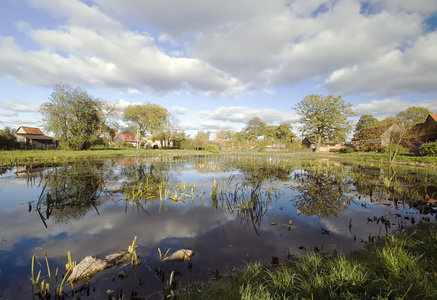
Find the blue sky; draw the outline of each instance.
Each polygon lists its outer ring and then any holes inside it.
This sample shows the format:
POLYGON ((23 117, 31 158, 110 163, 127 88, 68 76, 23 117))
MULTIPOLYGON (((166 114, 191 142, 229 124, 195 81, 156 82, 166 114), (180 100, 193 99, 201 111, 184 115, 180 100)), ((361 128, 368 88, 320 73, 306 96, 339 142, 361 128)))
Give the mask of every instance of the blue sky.
POLYGON ((357 115, 371 114, 378 118, 394 115, 410 106, 423 106, 437 114, 437 0, 376 0, 364 1, 342 0, 329 1, 307 0, 147 0, 2 0, 0 6, 0 127, 40 126, 42 120, 37 108, 47 100, 55 83, 66 83, 86 89, 90 94, 107 102, 119 104, 120 110, 132 103, 156 103, 173 112, 181 128, 192 135, 199 130, 242 129, 250 119, 256 116, 269 123, 296 122, 297 118, 293 107, 308 94, 340 95, 352 104, 357 115))

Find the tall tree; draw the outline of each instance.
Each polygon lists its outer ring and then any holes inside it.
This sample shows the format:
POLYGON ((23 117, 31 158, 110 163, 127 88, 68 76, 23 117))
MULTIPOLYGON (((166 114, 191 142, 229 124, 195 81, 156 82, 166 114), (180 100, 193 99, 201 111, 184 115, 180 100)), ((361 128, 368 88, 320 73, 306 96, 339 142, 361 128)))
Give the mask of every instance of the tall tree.
POLYGON ((139 149, 142 138, 148 133, 152 135, 156 133, 163 128, 163 124, 165 123, 168 116, 168 111, 163 107, 159 105, 155 104, 148 103, 146 104, 131 105, 126 108, 124 114, 124 120, 136 126, 137 132, 137 149, 139 149))
POLYGON ((216 139, 219 139, 224 141, 228 141, 232 139, 234 132, 231 130, 222 130, 224 129, 220 130, 216 133, 216 139))
POLYGON ((43 126, 45 130, 53 133, 56 140, 58 140, 61 148, 77 150, 82 150, 89 149, 92 145, 98 141, 101 131, 102 123, 101 102, 95 99, 95 98, 79 87, 74 88, 67 84, 59 84, 54 87, 48 102, 43 103, 39 109, 43 117, 43 126))
POLYGON ((362 115, 359 120, 356 126, 355 131, 355 132, 359 132, 365 129, 377 126, 378 124, 378 120, 371 115, 362 115))
POLYGON ((208 144, 209 138, 209 132, 204 133, 206 132, 199 131, 195 137, 194 140, 194 145, 197 151, 205 148, 208 144))
POLYGON ((262 121, 259 117, 255 117, 250 120, 249 121, 247 127, 245 127, 244 131, 247 135, 248 139, 252 140, 256 139, 260 136, 264 135, 264 131, 266 127, 266 123, 262 121))
POLYGON ((396 115, 396 118, 402 121, 406 121, 410 124, 412 125, 422 123, 424 123, 429 114, 432 113, 427 109, 428 108, 411 106, 406 109, 406 110, 402 111, 396 115))
POLYGON ((297 112, 300 117, 299 122, 302 124, 301 129, 305 135, 314 136, 317 142, 316 146, 316 150, 318 153, 322 141, 335 139, 339 140, 344 139, 346 135, 352 128, 351 122, 348 119, 348 117, 354 115, 350 103, 346 103, 341 96, 337 96, 329 95, 325 97, 322 95, 316 95, 312 94, 307 96, 295 106, 297 112))
POLYGON ((292 131, 292 126, 288 123, 281 123, 276 129, 276 138, 283 141, 291 141, 291 138, 295 137, 295 135, 292 131))

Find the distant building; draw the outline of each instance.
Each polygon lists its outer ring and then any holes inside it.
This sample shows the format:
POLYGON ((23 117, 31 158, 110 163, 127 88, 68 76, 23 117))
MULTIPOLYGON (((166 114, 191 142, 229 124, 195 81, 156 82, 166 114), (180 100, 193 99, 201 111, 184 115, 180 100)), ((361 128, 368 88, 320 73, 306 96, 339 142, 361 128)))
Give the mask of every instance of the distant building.
POLYGON ((437 122, 437 114, 429 114, 425 122, 426 123, 432 123, 437 122))
POLYGON ((135 135, 119 133, 116 133, 116 134, 113 139, 113 142, 118 142, 132 144, 130 145, 136 146, 138 141, 137 137, 135 135))
POLYGON ((54 138, 44 135, 40 128, 32 127, 20 126, 15 132, 14 134, 21 148, 28 149, 51 149, 55 148, 54 138))
MULTIPOLYGON (((131 134, 116 133, 116 134, 113 139, 113 142, 118 142, 130 144, 136 147, 137 145, 138 140, 136 136, 131 134)), ((152 141, 151 136, 141 138, 141 145, 147 148, 152 148, 156 149, 158 148, 162 148, 162 146, 161 141, 152 141)))
MULTIPOLYGON (((322 152, 326 152, 339 150, 343 148, 341 144, 341 143, 333 141, 327 141, 323 142, 323 140, 320 145, 319 151, 322 152)), ((305 147, 315 150, 316 149, 317 141, 315 137, 313 136, 308 136, 310 137, 305 137, 302 141, 302 145, 305 147)))

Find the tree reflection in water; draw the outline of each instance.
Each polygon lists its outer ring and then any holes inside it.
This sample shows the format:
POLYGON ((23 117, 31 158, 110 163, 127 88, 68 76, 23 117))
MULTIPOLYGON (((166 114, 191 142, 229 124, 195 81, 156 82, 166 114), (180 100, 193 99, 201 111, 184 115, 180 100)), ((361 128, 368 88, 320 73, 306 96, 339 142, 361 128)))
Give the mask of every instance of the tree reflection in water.
POLYGON ((296 196, 295 205, 303 213, 309 216, 313 215, 322 216, 328 216, 332 215, 337 216, 341 211, 345 210, 352 199, 352 197, 346 194, 351 191, 351 184, 348 179, 344 177, 342 173, 335 172, 333 168, 320 169, 316 168, 315 170, 305 170, 295 173, 295 179, 296 183, 294 190, 298 191, 300 194, 296 196))
POLYGON ((252 225, 257 235, 261 235, 261 222, 262 218, 268 211, 273 196, 278 194, 272 193, 273 187, 263 187, 263 183, 269 180, 273 181, 278 180, 285 181, 289 180, 290 170, 276 166, 262 166, 262 167, 250 165, 240 166, 244 177, 241 182, 232 183, 234 177, 229 178, 225 191, 220 194, 220 199, 224 202, 231 213, 236 211, 238 219, 243 223, 252 225))
POLYGON ((54 223, 66 223, 71 219, 79 219, 86 214, 89 210, 93 208, 98 212, 97 206, 99 203, 99 198, 105 186, 103 175, 107 167, 103 162, 86 161, 82 163, 52 168, 44 173, 41 183, 43 187, 42 191, 37 202, 36 209, 43 223, 47 228, 47 221, 52 216, 54 223))

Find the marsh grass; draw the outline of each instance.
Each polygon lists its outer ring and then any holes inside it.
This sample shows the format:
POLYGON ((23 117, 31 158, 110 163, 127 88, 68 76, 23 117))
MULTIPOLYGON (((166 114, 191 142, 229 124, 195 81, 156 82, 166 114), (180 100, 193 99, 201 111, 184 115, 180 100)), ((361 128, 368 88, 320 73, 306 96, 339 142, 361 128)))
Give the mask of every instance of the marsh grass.
POLYGON ((436 262, 437 254, 437 224, 420 224, 405 233, 389 237, 365 248, 347 255, 340 254, 332 257, 326 257, 314 252, 293 260, 286 260, 277 266, 263 266, 258 263, 250 263, 242 269, 237 269, 228 276, 205 287, 198 283, 177 292, 178 299, 437 299, 437 266, 436 262))

